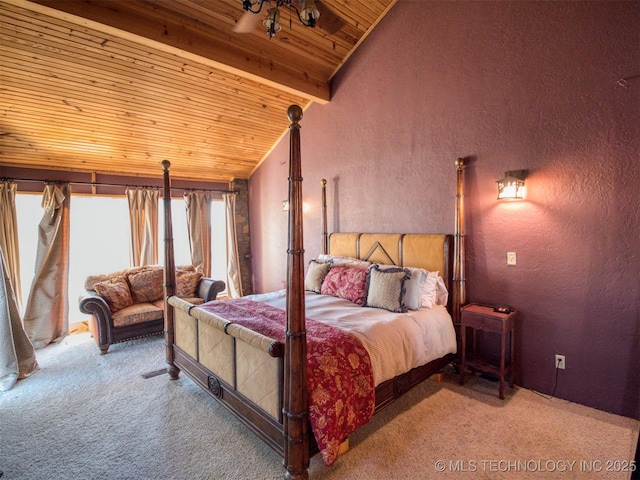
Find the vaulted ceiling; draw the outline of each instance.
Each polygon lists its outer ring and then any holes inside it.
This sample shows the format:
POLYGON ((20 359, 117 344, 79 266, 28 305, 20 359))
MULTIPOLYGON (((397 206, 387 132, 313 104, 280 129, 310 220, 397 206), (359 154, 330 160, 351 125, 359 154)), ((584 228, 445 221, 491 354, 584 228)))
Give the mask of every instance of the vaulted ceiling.
POLYGON ((302 27, 294 11, 281 6, 282 30, 269 40, 262 25, 266 7, 256 16, 243 11, 239 0, 0 0, 0 165, 144 176, 161 175, 160 161, 169 159, 173 178, 225 182, 235 178, 247 178, 288 129, 287 107, 294 103, 306 108, 313 102, 325 103, 331 100, 330 80, 397 0, 316 0, 320 13, 317 28, 302 27))

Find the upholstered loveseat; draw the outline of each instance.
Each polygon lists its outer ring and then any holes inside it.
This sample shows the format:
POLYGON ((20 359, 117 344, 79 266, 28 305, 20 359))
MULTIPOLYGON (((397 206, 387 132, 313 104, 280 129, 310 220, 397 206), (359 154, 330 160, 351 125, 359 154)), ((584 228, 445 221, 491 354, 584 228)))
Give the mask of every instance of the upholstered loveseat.
MULTIPOLYGON (((111 344, 142 337, 162 333, 164 328, 164 275, 163 268, 159 266, 142 266, 103 275, 95 275, 87 277, 84 285, 86 293, 79 298, 80 311, 91 316, 89 320, 89 329, 102 353, 106 354, 111 344)), ((193 266, 176 268, 176 295, 196 304, 214 300, 225 287, 225 282, 204 277, 193 266)))

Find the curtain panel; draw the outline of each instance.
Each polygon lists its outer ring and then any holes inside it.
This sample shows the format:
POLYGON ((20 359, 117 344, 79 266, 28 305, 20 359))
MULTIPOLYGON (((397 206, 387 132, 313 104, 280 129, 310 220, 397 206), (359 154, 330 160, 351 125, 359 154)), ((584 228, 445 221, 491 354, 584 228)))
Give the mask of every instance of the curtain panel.
POLYGON ((225 204, 226 214, 227 253, 227 287, 229 298, 238 298, 243 296, 237 241, 235 214, 236 194, 224 194, 223 195, 225 204))
POLYGON ((36 357, 35 350, 24 329, 20 315, 16 296, 8 270, 2 248, 0 247, 0 370, 0 391, 5 391, 11 389, 17 380, 25 378, 39 369, 36 357))
POLYGON ((15 197, 17 189, 17 184, 9 181, 4 181, 0 183, 0 247, 4 253, 6 264, 6 271, 13 287, 19 307, 23 299, 22 298, 20 268, 19 247, 17 217, 15 203, 15 197))
POLYGON ((211 198, 209 194, 202 192, 185 192, 183 196, 185 203, 191 260, 193 265, 200 268, 205 277, 211 277, 211 198))
POLYGON ((158 264, 158 211, 159 189, 137 188, 135 189, 126 189, 126 195, 128 200, 130 219, 131 238, 130 261, 131 266, 155 265, 158 264))
POLYGON ((38 228, 38 243, 34 277, 30 290, 24 318, 25 329, 35 348, 41 348, 68 335, 69 315, 68 299, 70 212, 70 190, 68 184, 57 185, 47 184, 44 189, 42 205, 45 212, 38 228))

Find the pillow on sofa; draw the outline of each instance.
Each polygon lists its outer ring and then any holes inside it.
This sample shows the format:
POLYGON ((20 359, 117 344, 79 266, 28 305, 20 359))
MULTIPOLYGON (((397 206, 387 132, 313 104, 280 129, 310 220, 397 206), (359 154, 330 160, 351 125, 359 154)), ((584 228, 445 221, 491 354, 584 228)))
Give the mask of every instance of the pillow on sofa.
POLYGON ((117 276, 108 280, 94 284, 94 290, 102 297, 106 300, 112 313, 122 309, 133 304, 133 300, 131 296, 129 286, 125 277, 123 276, 117 276))
POLYGON ((179 267, 176 271, 176 296, 184 298, 197 297, 197 288, 202 277, 202 273, 196 270, 187 270, 179 267))
POLYGON ((106 281, 119 276, 126 276, 129 269, 125 269, 127 270, 122 270, 117 272, 113 272, 108 274, 101 274, 89 275, 85 280, 84 286, 85 290, 91 290, 95 291, 94 285, 97 283, 106 281))
POLYGON ((130 287, 131 296, 134 303, 151 303, 163 296, 164 281, 163 276, 163 269, 159 267, 148 267, 150 268, 139 269, 128 274, 127 277, 130 287))

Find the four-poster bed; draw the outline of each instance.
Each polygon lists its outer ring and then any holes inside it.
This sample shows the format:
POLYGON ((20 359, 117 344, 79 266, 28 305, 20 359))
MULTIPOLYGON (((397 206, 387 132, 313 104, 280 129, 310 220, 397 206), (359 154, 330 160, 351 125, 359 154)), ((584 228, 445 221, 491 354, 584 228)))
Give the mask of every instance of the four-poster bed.
MULTIPOLYGON (((305 290, 305 274, 302 220, 302 185, 299 122, 302 117, 301 108, 293 104, 288 111, 290 121, 289 210, 287 276, 286 292, 251 296, 239 300, 212 302, 200 308, 174 296, 175 285, 170 202, 169 162, 163 162, 165 194, 166 272, 165 285, 166 293, 165 334, 168 371, 173 380, 181 370, 212 395, 284 458, 285 479, 308 479, 309 455, 320 451, 329 466, 335 459, 338 444, 373 414, 423 380, 440 370, 455 359, 456 343, 452 320, 456 318, 464 296, 462 197, 462 160, 457 161, 458 183, 455 235, 348 233, 328 234, 326 228, 326 181, 322 181, 322 246, 325 257, 359 259, 375 265, 382 264, 439 272, 450 295, 446 306, 434 305, 432 309, 420 308, 407 315, 389 312, 380 308, 366 308, 343 298, 332 298, 305 290), (428 352, 417 353, 403 343, 378 345, 372 337, 394 337, 385 330, 369 335, 375 328, 356 326, 351 333, 340 332, 340 324, 361 316, 380 316, 385 325, 389 315, 395 315, 393 322, 405 322, 407 318, 414 324, 422 314, 427 315, 408 342, 441 345, 428 352), (335 328, 322 323, 326 305, 334 313, 338 302, 348 313, 334 322, 335 328), (331 378, 317 378, 319 370, 331 370, 341 387, 326 387, 331 378), (390 350, 400 351, 400 357, 391 362, 379 352, 390 350), (352 392, 353 405, 339 396, 341 390, 352 392), (419 339, 419 331, 441 337, 419 339), (397 371, 389 366, 395 363, 409 366, 397 371), (340 427, 324 424, 332 417, 340 427), (336 402, 343 408, 342 416, 336 412, 336 402), (256 325, 258 317, 269 326, 256 325), (335 361, 336 365, 326 369, 326 363, 335 361), (334 338, 338 338, 336 347, 330 345, 334 338)), ((400 267, 388 271, 396 274, 400 267)))

